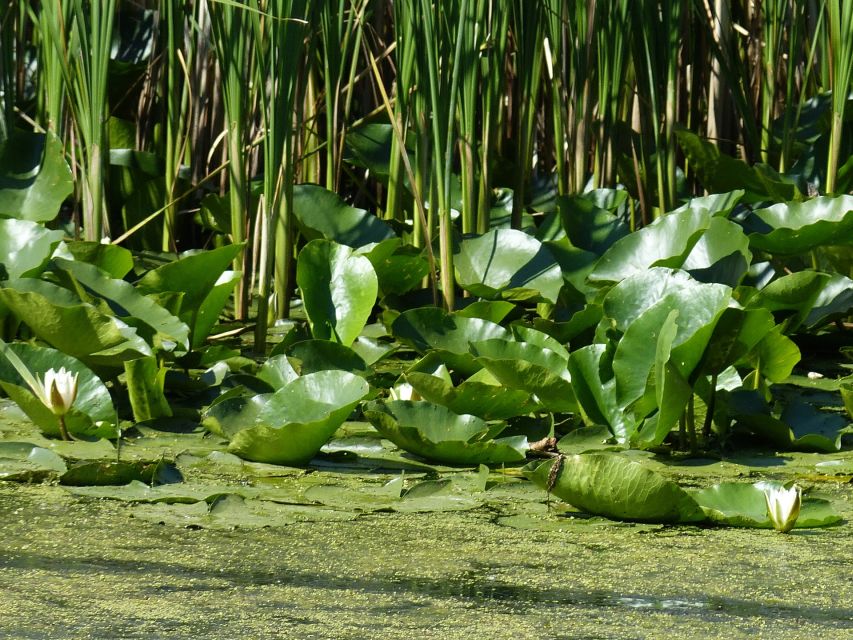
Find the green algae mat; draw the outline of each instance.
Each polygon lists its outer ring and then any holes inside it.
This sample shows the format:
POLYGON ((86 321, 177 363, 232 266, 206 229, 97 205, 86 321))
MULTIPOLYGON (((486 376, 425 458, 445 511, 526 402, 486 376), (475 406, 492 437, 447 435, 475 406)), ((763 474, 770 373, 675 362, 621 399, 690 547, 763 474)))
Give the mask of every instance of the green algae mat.
POLYGON ((248 463, 222 451, 216 438, 174 421, 157 428, 138 427, 127 435, 119 452, 107 441, 62 442, 43 438, 10 402, 0 405, 0 486, 0 515, 4 524, 0 553, 0 636, 14 638, 262 638, 608 638, 707 637, 848 638, 853 620, 853 545, 851 541, 853 454, 747 454, 721 459, 676 459, 636 453, 646 467, 692 496, 724 483, 797 482, 811 501, 826 500, 836 517, 830 526, 801 528, 785 536, 763 528, 616 521, 578 511, 527 479, 520 466, 452 468, 426 464, 397 450, 364 423, 346 423, 307 468, 248 463))

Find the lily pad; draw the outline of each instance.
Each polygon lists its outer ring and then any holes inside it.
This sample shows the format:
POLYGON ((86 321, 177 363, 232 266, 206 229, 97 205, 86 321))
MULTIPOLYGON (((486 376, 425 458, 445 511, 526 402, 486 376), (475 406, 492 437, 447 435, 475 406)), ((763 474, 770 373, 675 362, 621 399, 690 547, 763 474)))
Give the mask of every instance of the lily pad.
POLYGON ((466 375, 471 375, 481 368, 469 351, 471 343, 496 338, 511 340, 512 336, 508 330, 493 322, 479 318, 466 317, 456 314, 450 314, 437 307, 422 307, 405 311, 396 318, 392 325, 392 333, 399 339, 409 344, 422 353, 432 348, 448 366, 466 375))
POLYGON ((537 404, 532 401, 529 393, 519 389, 509 389, 499 383, 490 383, 469 379, 456 386, 442 378, 431 374, 414 371, 405 374, 404 378, 422 398, 428 401, 445 406, 455 413, 475 415, 485 420, 501 420, 531 412, 537 404))
POLYGON ((26 220, 0 219, 0 279, 15 279, 23 277, 37 277, 45 268, 54 250, 64 236, 64 232, 57 230, 48 230, 43 225, 26 220))
POLYGON ((333 508, 371 512, 380 511, 419 512, 465 511, 479 507, 483 502, 467 492, 459 491, 451 480, 425 481, 405 490, 402 477, 397 477, 382 486, 355 488, 336 485, 323 484, 312 487, 305 491, 305 498, 333 508))
POLYGON ((807 252, 823 244, 848 243, 853 231, 853 195, 840 195, 833 197, 818 197, 802 202, 792 202, 780 203, 764 209, 756 210, 744 223, 749 232, 750 246, 769 252, 788 255, 807 252))
POLYGON ((502 423, 491 425, 473 415, 459 415, 445 407, 427 402, 400 401, 372 402, 365 406, 364 414, 381 434, 403 449, 431 460, 461 465, 513 463, 524 460, 528 446, 526 437, 496 438, 506 425, 502 423))
POLYGON ((298 465, 307 463, 329 439, 369 391, 369 386, 363 378, 344 371, 330 370, 304 375, 287 384, 274 394, 270 396, 257 413, 253 409, 243 428, 232 435, 229 451, 249 460, 268 463, 298 465))
POLYGON ((330 340, 350 347, 366 324, 377 298, 378 284, 376 274, 369 260, 363 256, 354 254, 351 248, 326 240, 314 240, 306 245, 299 253, 296 278, 314 339, 330 340))
POLYGON ((0 480, 24 482, 35 482, 64 473, 67 467, 64 460, 56 453, 28 442, 0 442, 0 480))
MULTIPOLYGON (((678 485, 638 462, 615 453, 587 453, 563 458, 551 490, 555 496, 586 512, 614 519, 664 523, 671 522, 698 522, 704 520, 705 516, 696 501, 678 485)), ((557 460, 550 460, 542 463, 531 463, 526 469, 526 475, 539 486, 548 489, 554 463, 558 464, 557 460)))
MULTIPOLYGON (((765 528, 774 528, 768 515, 764 491, 771 486, 771 483, 759 482, 754 484, 736 483, 722 483, 694 493, 693 497, 709 519, 715 523, 742 527, 765 528)), ((833 508, 829 501, 805 496, 803 501, 799 516, 794 526, 796 528, 807 528, 827 526, 840 522, 842 518, 833 508)))
POLYGON ((488 233, 462 241, 454 260, 457 282, 464 289, 482 298, 521 301, 556 302, 563 284, 561 270, 554 257, 546 247, 535 238, 521 231, 510 229, 494 229, 488 233))
POLYGON ((53 132, 43 133, 14 130, 8 139, 0 144, 0 216, 38 222, 48 222, 56 217, 63 202, 73 191, 72 173, 65 159, 64 143, 53 132))
POLYGON ((122 367, 125 360, 142 355, 152 355, 151 347, 137 334, 135 329, 116 317, 103 313, 91 304, 81 302, 69 291, 51 283, 30 278, 7 281, 0 290, 0 301, 29 326, 34 335, 62 351, 92 365, 122 367), (74 332, 68 331, 67 327, 74 327, 74 332))
POLYGON ((364 210, 349 206, 335 193, 317 185, 301 184, 294 187, 293 211, 297 222, 304 236, 310 240, 325 239, 354 248, 382 241, 393 237, 394 233, 384 221, 364 210))

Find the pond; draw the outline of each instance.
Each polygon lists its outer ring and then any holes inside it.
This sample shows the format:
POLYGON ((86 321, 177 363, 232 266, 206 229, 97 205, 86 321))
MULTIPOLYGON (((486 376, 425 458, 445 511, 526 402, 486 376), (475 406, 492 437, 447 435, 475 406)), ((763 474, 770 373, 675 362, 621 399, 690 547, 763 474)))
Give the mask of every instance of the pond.
MULTIPOLYGON (((546 496, 511 469, 492 469, 485 493, 471 490, 477 502, 433 506, 441 511, 390 511, 363 497, 379 491, 399 470, 367 470, 319 459, 310 470, 262 465, 229 466, 230 459, 208 454, 212 447, 200 434, 148 433, 130 439, 121 456, 175 459, 185 481, 173 487, 171 501, 132 500, 115 488, 61 486, 55 483, 0 482, 0 517, 4 523, 0 552, 0 635, 15 638, 287 637, 310 638, 516 638, 769 637, 838 638, 849 632, 853 618, 853 536, 847 523, 853 516, 850 485, 853 454, 761 456, 660 465, 667 476, 688 487, 708 486, 721 480, 795 479, 812 493, 829 498, 846 521, 839 526, 796 530, 787 536, 763 529, 632 524, 585 516, 546 496), (349 491, 353 499, 319 505, 303 497, 318 487, 336 487, 349 491), (227 496, 190 504, 192 489, 200 496, 215 491, 227 496), (82 495, 97 490, 118 500, 82 495)), ((40 443, 38 435, 7 402, 3 406, 2 439, 40 443)), ((74 458, 69 449, 94 451, 93 443, 53 443, 66 459, 74 458)), ((427 476, 411 468, 402 481, 427 476)))

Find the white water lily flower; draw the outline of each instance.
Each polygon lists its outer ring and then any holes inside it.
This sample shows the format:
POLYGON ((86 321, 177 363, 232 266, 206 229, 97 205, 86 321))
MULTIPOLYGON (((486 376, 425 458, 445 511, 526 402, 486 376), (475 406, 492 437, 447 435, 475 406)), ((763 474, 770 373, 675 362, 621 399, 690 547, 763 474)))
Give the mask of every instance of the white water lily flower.
POLYGON ((783 533, 789 532, 793 527, 799 515, 802 501, 802 490, 799 486, 795 485, 788 489, 781 487, 774 487, 768 488, 764 491, 769 517, 775 529, 783 533))
POLYGON ((63 416, 68 413, 76 398, 78 389, 78 374, 67 371, 63 366, 57 371, 52 368, 45 373, 43 382, 37 377, 36 379, 40 388, 35 390, 40 399, 51 411, 55 416, 63 416))

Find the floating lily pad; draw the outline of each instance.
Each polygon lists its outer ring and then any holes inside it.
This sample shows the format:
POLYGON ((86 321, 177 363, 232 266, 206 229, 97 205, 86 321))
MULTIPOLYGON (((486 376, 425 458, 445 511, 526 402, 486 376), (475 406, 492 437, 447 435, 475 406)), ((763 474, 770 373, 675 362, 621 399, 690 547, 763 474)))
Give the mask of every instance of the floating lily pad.
MULTIPOLYGON (((696 522, 704 520, 705 516, 695 500, 678 485, 638 462, 615 453, 589 453, 564 457, 553 484, 552 493, 559 498, 586 512, 614 519, 664 523, 669 522, 696 522)), ((558 461, 551 460, 541 463, 532 463, 526 468, 528 477, 542 488, 548 488, 553 466, 558 461)))
POLYGON ((161 503, 136 505, 132 511, 133 517, 149 522, 195 529, 227 530, 240 529, 253 529, 271 527, 281 527, 300 522, 345 521, 355 519, 358 514, 353 511, 336 510, 309 505, 298 505, 282 504, 261 500, 249 499, 233 494, 225 494, 211 499, 210 503, 202 501, 191 504, 171 504, 161 503))
POLYGON ((364 414, 381 434, 403 449, 432 460, 454 464, 494 464, 524 461, 528 446, 526 437, 516 437, 496 438, 506 425, 502 423, 491 425, 473 415, 459 415, 445 407, 427 402, 397 401, 371 402, 364 409, 364 414))
POLYGON ((425 481, 405 490, 401 476, 382 486, 354 488, 326 484, 314 486, 304 492, 305 498, 331 507, 368 512, 381 511, 415 512, 465 511, 476 508, 482 504, 480 500, 469 493, 460 491, 451 480, 425 481))
POLYGON ((64 460, 54 452, 27 442, 0 442, 0 480, 24 482, 36 482, 65 473, 67 467, 64 460))
POLYGON ((26 220, 0 219, 0 274, 6 273, 0 279, 15 279, 25 277, 37 277, 45 268, 54 250, 64 236, 63 232, 58 230, 48 230, 43 225, 26 220))
MULTIPOLYGON (((735 483, 722 483, 694 493, 693 497, 710 520, 716 523, 734 526, 760 528, 774 528, 768 515, 764 491, 773 483, 760 482, 755 484, 735 483)), ((833 508, 829 501, 805 496, 803 501, 799 516, 794 526, 796 528, 807 528, 827 526, 840 522, 842 518, 833 508)))
POLYGON ((428 401, 445 406, 455 413, 475 415, 486 420, 501 420, 531 412, 536 406, 527 391, 516 389, 509 389, 500 384, 480 382, 473 379, 466 380, 454 387, 452 383, 435 375, 415 371, 405 374, 404 378, 422 398, 428 401))

